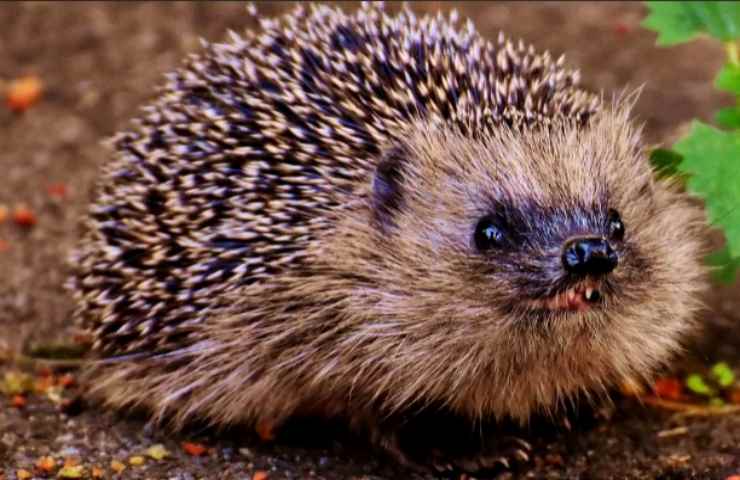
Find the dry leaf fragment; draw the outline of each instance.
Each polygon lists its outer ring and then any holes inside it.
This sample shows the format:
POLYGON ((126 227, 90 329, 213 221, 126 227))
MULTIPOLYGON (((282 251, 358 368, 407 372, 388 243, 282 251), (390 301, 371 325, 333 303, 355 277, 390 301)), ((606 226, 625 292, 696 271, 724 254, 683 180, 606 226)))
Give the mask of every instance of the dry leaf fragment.
POLYGON ((68 373, 61 376, 58 381, 58 384, 66 388, 67 388, 74 385, 75 383, 75 379, 73 375, 69 373, 68 373))
POLYGON ((169 455, 169 451, 161 444, 156 444, 151 446, 147 449, 145 453, 150 457, 156 460, 161 460, 169 455))
POLYGON ((36 224, 37 220, 35 214, 27 207, 23 205, 18 205, 13 212, 13 220, 17 225, 25 227, 30 227, 36 224))
POLYGON ((30 390, 33 386, 33 380, 30 375, 16 371, 7 371, 4 375, 3 381, 0 385, 0 391, 1 391, 9 395, 22 394, 30 390))
POLYGON ((14 80, 9 84, 6 93, 6 105, 11 110, 19 113, 25 111, 35 104, 41 97, 43 89, 43 84, 39 77, 32 75, 28 75, 14 80))
POLYGON ((190 455, 195 456, 199 456, 206 452, 206 447, 201 444, 192 442, 182 442, 182 448, 190 455))
POLYGON ((53 387, 55 380, 53 375, 49 375, 47 376, 42 376, 36 379, 34 383, 34 392, 41 394, 46 394, 47 390, 53 387))
POLYGON ((71 466, 65 466, 58 472, 57 477, 60 478, 72 478, 70 479, 83 478, 85 475, 85 470, 84 466, 80 465, 75 465, 71 466))
POLYGON ((112 460, 110 465, 112 470, 117 473, 120 474, 123 470, 127 469, 126 468, 125 464, 117 460, 112 460))
POLYGON ((47 186, 47 192, 51 197, 59 200, 64 199, 67 195, 67 189, 65 183, 54 183, 47 186))
POLYGON ((58 386, 50 387, 46 392, 46 397, 54 403, 58 405, 62 403, 63 399, 62 394, 62 387, 58 386))
POLYGON ((666 398, 672 400, 677 400, 681 398, 683 391, 683 384, 676 378, 662 378, 655 381, 653 387, 655 394, 659 397, 666 398))
POLYGON ((256 470, 252 477, 252 480, 268 480, 269 476, 267 472, 262 470, 256 470))
POLYGON ((256 425, 255 429, 258 435, 262 441, 269 441, 273 440, 275 436, 274 427, 274 423, 264 420, 260 420, 256 425))
POLYGON ((56 466, 56 462, 53 457, 49 456, 43 456, 38 459, 36 463, 36 467, 40 470, 48 473, 54 470, 56 466))
POLYGON ((18 480, 28 480, 28 479, 32 478, 32 473, 27 470, 23 469, 18 469, 16 472, 16 476, 18 480))

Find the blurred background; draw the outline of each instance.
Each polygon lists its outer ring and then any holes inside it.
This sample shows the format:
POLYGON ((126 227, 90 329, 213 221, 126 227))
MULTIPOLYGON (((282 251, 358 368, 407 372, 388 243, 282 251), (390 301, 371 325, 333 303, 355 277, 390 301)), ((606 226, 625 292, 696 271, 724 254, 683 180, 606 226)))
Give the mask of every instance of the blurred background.
MULTIPOLYGON (((166 3, 158 2, 9 2, 0 7, 0 90, 15 80, 29 75, 41 82, 41 98, 20 114, 0 104, 0 351, 13 351, 25 343, 50 343, 68 334, 72 302, 64 290, 65 259, 80 233, 80 223, 97 176, 108 155, 100 141, 126 126, 141 104, 152 97, 165 72, 176 68, 187 53, 199 50, 199 37, 218 42, 229 28, 239 32, 256 26, 241 2, 166 3)), ((565 52, 567 63, 581 70, 583 86, 609 94, 644 86, 634 114, 644 124, 647 144, 672 143, 692 117, 710 121, 712 112, 730 101, 712 88, 712 82, 725 57, 720 45, 704 39, 671 48, 655 48, 655 34, 639 26, 647 11, 642 3, 602 2, 495 2, 412 2, 411 9, 420 14, 456 8, 463 18, 470 17, 481 34, 493 40, 500 30, 557 56, 565 52)), ((666 418, 647 413, 628 414, 609 435, 591 432, 567 441, 579 454, 571 456, 555 452, 561 459, 540 465, 537 475, 563 476, 588 474, 597 479, 607 464, 642 479, 670 471, 679 479, 703 472, 715 479, 737 467, 740 423, 731 418, 698 421, 689 434, 669 443, 656 441, 655 432, 666 418)), ((707 299, 707 332, 690 350, 701 359, 738 359, 737 323, 740 319, 740 290, 735 286, 716 286, 707 299)), ((305 478, 296 472, 310 461, 318 478, 386 478, 382 464, 344 465, 346 455, 333 453, 323 474, 316 454, 301 452, 297 461, 291 449, 283 461, 286 473, 273 473, 271 478, 305 478)), ((183 460, 181 475, 227 472, 226 463, 190 464, 183 460)), ((23 436, 0 445, 0 461, 18 462, 23 436)), ((126 440, 128 432, 141 430, 135 420, 115 418, 106 424, 126 440)), ((274 16, 293 7, 291 2, 258 3, 259 15, 274 16)), ((22 428, 25 417, 4 418, 0 412, 0 426, 22 428)), ((30 444, 23 454, 30 458, 38 452, 30 444)), ((258 454, 253 463, 274 458, 258 454)), ((389 2, 386 9, 396 11, 401 5, 389 2)), ((357 4, 341 2, 344 9, 355 9, 357 4)))

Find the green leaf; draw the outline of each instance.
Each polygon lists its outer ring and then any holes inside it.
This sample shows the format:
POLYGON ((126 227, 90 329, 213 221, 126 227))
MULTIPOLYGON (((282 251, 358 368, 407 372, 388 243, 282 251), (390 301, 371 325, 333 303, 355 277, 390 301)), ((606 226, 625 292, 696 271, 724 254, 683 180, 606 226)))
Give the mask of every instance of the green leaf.
POLYGON ((736 129, 740 128, 740 109, 737 107, 728 107, 719 110, 715 115, 715 120, 720 126, 731 129, 736 129))
POLYGON ((710 396, 714 396, 715 394, 714 390, 706 384, 704 380, 700 374, 692 374, 687 377, 686 381, 686 385, 688 389, 694 393, 699 395, 710 396))
POLYGON ((703 25, 705 30, 712 36, 723 41, 729 41, 740 37, 740 2, 710 1, 703 2, 681 2, 684 7, 692 12, 696 18, 700 20, 703 25))
POLYGON ((740 269, 740 257, 735 258, 731 257, 727 248, 720 249, 722 250, 714 252, 707 256, 706 261, 710 266, 715 267, 712 273, 713 280, 723 283, 733 283, 735 279, 737 270, 740 269))
POLYGON ((729 254, 732 258, 740 257, 740 132, 723 132, 700 122, 694 121, 689 134, 674 146, 675 151, 682 155, 683 159, 678 166, 678 171, 690 175, 687 185, 688 190, 704 200, 710 223, 724 230, 729 254))
POLYGON ((723 362, 719 362, 711 367, 711 373, 717 384, 722 387, 728 387, 734 383, 735 377, 734 373, 727 363, 723 362))
POLYGON ((699 33, 706 33, 723 41, 730 41, 740 36, 740 2, 704 1, 700 2, 648 1, 649 15, 642 23, 644 27, 654 30, 659 34, 657 41, 657 45, 672 45, 687 41, 699 33))
POLYGON ((650 154, 650 161, 657 175, 662 178, 676 175, 678 171, 677 168, 683 158, 681 155, 672 150, 659 148, 654 150, 650 154))
POLYGON ((715 87, 720 90, 726 91, 740 96, 740 66, 734 65, 727 63, 722 67, 715 80, 715 87))
POLYGON ((647 5, 650 12, 646 19, 642 22, 642 26, 655 31, 658 33, 657 44, 665 46, 681 43, 689 40, 694 36, 702 31, 702 25, 699 19, 694 16, 681 2, 665 1, 647 1, 647 5))

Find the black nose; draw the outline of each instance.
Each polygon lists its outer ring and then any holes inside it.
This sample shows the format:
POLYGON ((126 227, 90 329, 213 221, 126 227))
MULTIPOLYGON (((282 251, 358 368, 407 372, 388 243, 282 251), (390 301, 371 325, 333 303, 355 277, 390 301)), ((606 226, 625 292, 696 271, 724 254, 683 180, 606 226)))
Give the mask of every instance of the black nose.
POLYGON ((609 273, 618 265, 618 257, 606 239, 591 237, 589 238, 577 238, 570 240, 566 243, 562 257, 562 261, 565 268, 568 272, 581 275, 592 274, 596 275, 609 273))

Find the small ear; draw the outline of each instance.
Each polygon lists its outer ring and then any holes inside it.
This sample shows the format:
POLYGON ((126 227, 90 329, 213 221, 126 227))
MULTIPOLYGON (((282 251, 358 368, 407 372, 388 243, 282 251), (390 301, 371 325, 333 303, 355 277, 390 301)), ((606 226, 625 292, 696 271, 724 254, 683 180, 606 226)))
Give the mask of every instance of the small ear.
POLYGON ((395 226, 395 217, 403 204, 402 177, 401 169, 407 152, 400 147, 395 146, 388 149, 381 159, 374 173, 372 185, 372 200, 373 216, 381 229, 386 230, 395 226))

